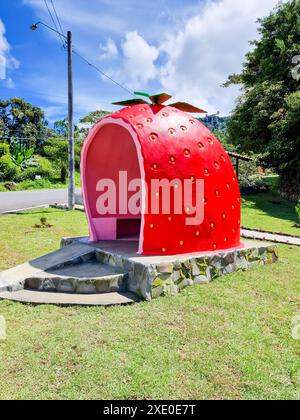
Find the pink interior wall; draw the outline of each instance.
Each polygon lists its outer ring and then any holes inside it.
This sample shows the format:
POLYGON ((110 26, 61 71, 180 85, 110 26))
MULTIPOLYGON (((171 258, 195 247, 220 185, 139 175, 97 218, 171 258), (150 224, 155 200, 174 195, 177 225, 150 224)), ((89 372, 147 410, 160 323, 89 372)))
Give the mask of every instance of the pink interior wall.
MULTIPOLYGON (((132 179, 141 178, 137 153, 135 144, 130 133, 126 129, 119 125, 115 124, 107 124, 100 128, 91 142, 86 154, 85 159, 86 165, 85 180, 87 180, 85 187, 85 197, 88 202, 90 217, 92 218, 97 237, 92 239, 116 239, 119 230, 121 235, 127 234, 131 235, 135 233, 138 235, 139 223, 131 223, 132 231, 128 232, 124 232, 122 223, 118 223, 117 220, 124 219, 139 219, 142 215, 134 216, 130 214, 119 214, 119 199, 118 195, 119 175, 119 171, 126 171, 128 178, 128 184, 132 179), (96 190, 97 183, 103 178, 110 179, 114 181, 117 186, 117 214, 101 216, 97 213, 96 206, 97 199, 102 194, 96 190)), ((128 199, 130 198, 133 193, 128 193, 128 199)))

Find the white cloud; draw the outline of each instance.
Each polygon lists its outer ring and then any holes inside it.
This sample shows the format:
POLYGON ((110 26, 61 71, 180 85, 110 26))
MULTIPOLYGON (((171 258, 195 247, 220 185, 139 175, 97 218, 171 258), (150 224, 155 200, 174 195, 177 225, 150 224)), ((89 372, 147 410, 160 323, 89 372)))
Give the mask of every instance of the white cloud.
POLYGON ((159 51, 156 47, 149 45, 145 39, 135 31, 126 33, 125 41, 122 43, 122 47, 124 58, 124 67, 130 83, 141 84, 139 83, 145 84, 150 80, 155 78, 157 74, 157 70, 155 66, 155 62, 159 55, 159 51))
POLYGON ((209 1, 204 9, 194 17, 187 20, 183 29, 173 35, 169 35, 160 47, 160 51, 166 55, 168 61, 160 70, 160 80, 163 87, 168 91, 175 94, 178 99, 190 101, 196 105, 206 108, 208 112, 214 112, 219 110, 223 113, 229 113, 232 109, 239 91, 237 87, 226 89, 220 87, 226 80, 229 74, 239 72, 245 55, 249 50, 249 41, 257 37, 257 18, 266 15, 277 4, 277 0, 226 0, 215 2, 209 1))
POLYGON ((6 54, 9 50, 9 45, 6 39, 5 34, 5 28, 4 24, 0 18, 0 54, 6 54))
MULTIPOLYGON (((226 80, 229 74, 239 72, 246 53, 250 50, 249 41, 258 37, 256 19, 265 15, 277 4, 279 0, 191 0, 184 2, 180 0, 158 0, 154 2, 139 2, 135 0, 96 0, 89 2, 82 0, 65 0, 55 2, 64 29, 71 29, 74 34, 74 42, 77 50, 116 80, 127 87, 153 91, 164 90, 174 95, 175 99, 188 101, 206 109, 213 113, 220 110, 222 114, 228 114, 233 108, 235 100, 239 94, 239 87, 233 87, 226 89, 220 87, 226 80)), ((77 113, 83 113, 98 108, 108 108, 119 92, 113 84, 103 77, 107 83, 103 83, 96 72, 87 74, 85 66, 76 63, 76 95, 75 102, 77 113), (93 88, 99 84, 99 92, 93 88)), ((50 20, 42 0, 22 0, 26 4, 34 8, 37 20, 50 20)), ((48 104, 62 106, 62 102, 53 97, 54 85, 57 93, 57 77, 53 76, 53 80, 49 87, 48 104)), ((48 92, 47 85, 34 83, 39 89, 48 92)), ((54 36, 59 41, 55 34, 48 32, 49 36, 54 36)))
POLYGON ((10 53, 10 46, 7 40, 5 35, 6 31, 5 26, 2 20, 0 18, 0 75, 0 79, 6 79, 5 83, 5 87, 10 88, 8 89, 14 88, 14 81, 10 78, 7 79, 7 70, 11 70, 15 69, 19 67, 19 63, 10 53))
POLYGON ((112 60, 118 57, 118 49, 114 41, 110 38, 108 38, 106 44, 100 44, 100 49, 102 52, 101 57, 100 55, 101 60, 112 60))

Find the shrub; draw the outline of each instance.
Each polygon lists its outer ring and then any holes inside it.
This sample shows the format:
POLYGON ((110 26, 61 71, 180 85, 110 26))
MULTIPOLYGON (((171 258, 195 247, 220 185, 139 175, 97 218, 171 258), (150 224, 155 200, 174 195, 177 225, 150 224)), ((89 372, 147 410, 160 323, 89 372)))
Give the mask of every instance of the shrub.
POLYGON ((240 184, 241 188, 252 188, 257 191, 261 190, 262 191, 266 191, 270 189, 270 188, 264 180, 262 176, 259 174, 255 174, 247 177, 241 177, 240 180, 240 184))
POLYGON ((296 205, 295 209, 296 211, 297 217, 298 215, 299 223, 300 221, 300 199, 299 199, 297 204, 296 205))
POLYGON ((77 141, 76 140, 75 147, 75 166, 76 170, 78 170, 80 169, 81 153, 82 143, 77 141))
POLYGON ((53 178, 54 174, 54 171, 51 162, 47 159, 43 157, 39 156, 38 156, 34 158, 35 166, 31 166, 24 169, 20 175, 18 177, 17 181, 22 182, 20 181, 31 180, 35 180, 37 176, 41 176, 44 179, 49 179, 53 178))
POLYGON ((19 169, 14 163, 10 156, 11 155, 5 155, 1 157, 0 158, 0 179, 3 181, 14 181, 17 177, 19 173, 19 169))
POLYGON ((60 179, 63 184, 66 181, 68 172, 68 141, 61 139, 52 138, 48 140, 46 145, 44 148, 44 152, 45 156, 52 160, 60 170, 60 179))
POLYGON ((32 157, 34 153, 34 148, 30 148, 26 145, 21 144, 17 139, 12 139, 10 149, 12 158, 15 164, 23 169, 26 165, 26 164, 32 157))
POLYGON ((9 155, 9 145, 6 143, 0 143, 0 158, 6 155, 9 155))

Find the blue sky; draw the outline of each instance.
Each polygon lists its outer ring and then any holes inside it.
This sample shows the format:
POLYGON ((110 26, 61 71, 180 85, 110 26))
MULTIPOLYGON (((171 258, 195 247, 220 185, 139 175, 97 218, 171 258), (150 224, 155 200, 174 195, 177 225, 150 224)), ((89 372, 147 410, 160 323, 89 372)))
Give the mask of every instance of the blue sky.
MULTIPOLYGON (((257 37, 257 18, 266 15, 277 4, 277 0, 152 0, 53 0, 64 30, 72 30, 77 51, 121 83, 134 90, 144 90, 154 93, 165 91, 174 95, 177 100, 185 100, 205 108, 212 113, 218 111, 225 115, 229 114, 239 93, 238 86, 227 89, 220 87, 229 74, 240 71, 244 55, 249 49, 249 41, 257 37)), ((53 26, 43 0, 0 0, 0 58, 6 57, 7 66, 6 79, 0 81, 0 98, 19 96, 34 104, 44 108, 50 123, 67 115, 67 82, 66 53, 56 35, 42 28, 34 32, 28 30, 31 24, 40 20, 53 26)), ((78 58, 74 56, 74 78, 76 119, 95 109, 113 110, 112 101, 128 98, 128 94, 102 77, 78 58)))

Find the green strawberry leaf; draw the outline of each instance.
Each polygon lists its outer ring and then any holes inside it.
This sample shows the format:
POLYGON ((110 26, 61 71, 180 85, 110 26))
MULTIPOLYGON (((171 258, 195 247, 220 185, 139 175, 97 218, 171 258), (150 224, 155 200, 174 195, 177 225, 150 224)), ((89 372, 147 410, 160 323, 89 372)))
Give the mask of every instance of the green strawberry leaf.
POLYGON ((149 94, 145 92, 134 92, 135 95, 142 96, 149 98, 150 98, 150 94, 149 94))
POLYGON ((113 105, 127 106, 131 105, 140 104, 148 104, 148 102, 147 102, 142 99, 135 98, 137 99, 125 100, 127 101, 114 102, 113 105))

